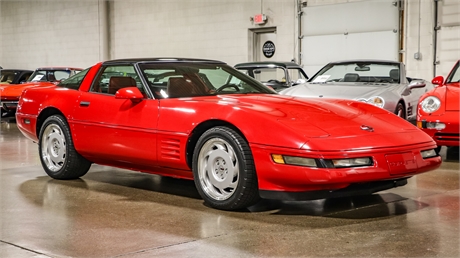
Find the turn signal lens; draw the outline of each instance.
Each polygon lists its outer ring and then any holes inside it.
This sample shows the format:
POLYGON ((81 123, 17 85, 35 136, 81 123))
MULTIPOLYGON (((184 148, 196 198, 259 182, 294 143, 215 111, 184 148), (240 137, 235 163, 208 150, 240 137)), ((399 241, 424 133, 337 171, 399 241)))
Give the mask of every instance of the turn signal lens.
POLYGON ((281 164, 285 164, 284 160, 282 155, 276 154, 272 154, 272 158, 275 163, 281 164))

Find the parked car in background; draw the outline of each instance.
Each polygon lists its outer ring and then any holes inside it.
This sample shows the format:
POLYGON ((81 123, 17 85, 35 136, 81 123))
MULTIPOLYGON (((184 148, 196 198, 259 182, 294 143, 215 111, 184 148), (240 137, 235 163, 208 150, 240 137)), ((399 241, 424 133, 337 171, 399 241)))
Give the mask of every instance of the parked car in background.
POLYGON ((85 175, 93 163, 129 169, 167 176, 194 180, 199 193, 209 206, 220 209, 233 210, 244 208, 256 203, 261 198, 291 200, 304 200, 365 194, 405 185, 409 177, 440 167, 441 159, 435 152, 436 144, 430 137, 417 128, 387 111, 361 102, 345 100, 299 98, 280 95, 254 79, 219 61, 192 59, 153 58, 116 60, 99 63, 54 86, 28 88, 22 93, 16 114, 17 126, 24 135, 38 143, 40 160, 46 173, 54 179, 75 179, 85 175))
POLYGON ((0 72, 0 87, 5 87, 11 84, 18 84, 26 82, 29 78, 30 76, 33 72, 32 70, 14 69, 1 69, 0 72))
POLYGON ((301 66, 293 62, 272 62, 266 61, 264 62, 254 62, 242 63, 235 65, 236 69, 252 77, 261 82, 265 85, 277 91, 283 90, 283 89, 291 87, 300 83, 305 83, 308 79, 307 75, 301 66))
POLYGON ((279 93, 285 95, 320 98, 340 98, 357 100, 371 104, 387 110, 394 113, 402 118, 415 122, 418 101, 424 93, 434 88, 434 85, 422 79, 418 79, 406 77, 405 65, 400 62, 380 60, 347 60, 349 61, 331 62, 318 71, 307 83, 283 90, 279 93))
POLYGON ((460 89, 460 60, 458 60, 445 80, 443 76, 437 76, 431 82, 436 85, 436 88, 424 94, 421 98, 418 107, 417 126, 433 138, 436 142, 438 146, 438 153, 442 146, 459 146, 460 138, 460 122, 459 124, 460 115, 459 111, 460 107, 459 97, 460 89))
MULTIPOLYGON (((62 80, 66 79, 74 75, 84 69, 79 68, 66 67, 41 67, 43 68, 38 68, 34 71, 29 71, 28 79, 23 81, 22 84, 16 85, 6 85, 0 88, 0 106, 2 110, 2 114, 3 116, 11 114, 14 114, 21 94, 23 90, 27 88, 41 86, 46 86, 53 85, 58 83, 62 80)), ((4 70, 0 71, 3 73, 4 70)))

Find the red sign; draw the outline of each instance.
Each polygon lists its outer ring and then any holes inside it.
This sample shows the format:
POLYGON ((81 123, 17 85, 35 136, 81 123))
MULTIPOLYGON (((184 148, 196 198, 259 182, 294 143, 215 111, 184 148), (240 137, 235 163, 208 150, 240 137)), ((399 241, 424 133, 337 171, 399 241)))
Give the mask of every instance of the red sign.
POLYGON ((258 14, 254 16, 253 21, 254 19, 254 24, 264 24, 266 21, 266 16, 263 14, 258 14))

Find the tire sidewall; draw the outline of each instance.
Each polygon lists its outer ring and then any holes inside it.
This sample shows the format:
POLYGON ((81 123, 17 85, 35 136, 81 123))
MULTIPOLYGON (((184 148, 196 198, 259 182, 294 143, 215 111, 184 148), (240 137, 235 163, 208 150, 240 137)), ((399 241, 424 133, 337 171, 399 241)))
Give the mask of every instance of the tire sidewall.
POLYGON ((243 150, 240 144, 248 144, 240 141, 236 136, 234 131, 228 128, 224 129, 221 127, 215 127, 205 132, 201 137, 200 137, 194 150, 192 166, 194 181, 197 189, 202 198, 213 207, 220 209, 229 210, 235 209, 232 207, 236 205, 241 197, 242 197, 245 186, 247 175, 247 171, 254 168, 249 167, 243 155, 243 150), (233 148, 236 153, 236 156, 238 160, 239 170, 239 178, 238 183, 234 192, 230 197, 224 200, 216 200, 210 197, 202 188, 198 171, 198 164, 197 160, 203 145, 212 138, 220 138, 226 141, 233 148))
POLYGON ((47 118, 43 124, 40 130, 38 146, 40 159, 42 166, 47 174, 51 177, 56 179, 60 179, 65 171, 67 166, 68 160, 67 156, 69 153, 69 147, 71 143, 70 132, 69 128, 67 124, 61 116, 57 115, 54 115, 47 118), (50 170, 47 166, 45 161, 43 159, 42 151, 42 146, 43 134, 46 128, 52 124, 57 125, 63 133, 66 143, 65 145, 66 157, 62 166, 59 170, 55 171, 50 170))

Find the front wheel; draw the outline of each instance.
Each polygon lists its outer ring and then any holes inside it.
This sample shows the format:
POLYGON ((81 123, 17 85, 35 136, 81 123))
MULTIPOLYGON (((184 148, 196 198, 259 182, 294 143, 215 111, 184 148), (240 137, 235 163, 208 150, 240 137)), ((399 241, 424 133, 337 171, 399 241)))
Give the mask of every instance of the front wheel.
POLYGON ((400 117, 404 119, 406 118, 405 109, 403 104, 402 103, 398 103, 395 110, 395 114, 400 117))
POLYGON ((199 139, 195 148, 193 156, 193 171, 195 184, 199 193, 205 202, 212 207, 224 210, 235 210, 245 208, 255 203, 259 200, 257 178, 254 165, 253 157, 248 144, 242 136, 232 129, 224 126, 219 126, 207 130, 199 139))
POLYGON ((75 179, 85 175, 91 166, 91 162, 87 160, 75 151, 69 127, 67 123, 63 117, 59 115, 54 115, 47 118, 41 127, 38 146, 41 164, 47 174, 54 179, 75 179))

